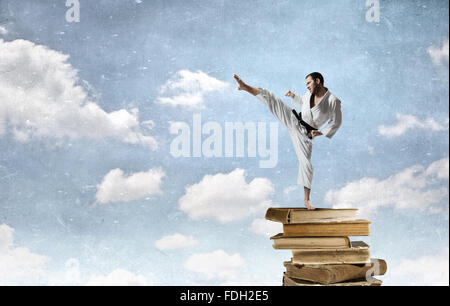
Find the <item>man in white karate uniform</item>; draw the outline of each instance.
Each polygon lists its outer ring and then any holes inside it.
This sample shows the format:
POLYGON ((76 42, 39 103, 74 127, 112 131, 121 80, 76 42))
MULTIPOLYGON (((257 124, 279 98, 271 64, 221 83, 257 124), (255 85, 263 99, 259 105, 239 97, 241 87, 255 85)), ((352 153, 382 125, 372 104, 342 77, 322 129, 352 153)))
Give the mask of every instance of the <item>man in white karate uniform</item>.
POLYGON ((296 154, 299 161, 298 184, 304 186, 304 204, 309 209, 315 209, 310 200, 310 194, 312 185, 313 173, 313 167, 311 163, 313 140, 316 136, 324 135, 331 139, 340 126, 342 121, 341 104, 340 100, 333 95, 324 85, 324 80, 322 75, 317 72, 313 72, 306 77, 305 81, 308 91, 304 96, 296 95, 289 90, 284 95, 293 98, 293 104, 302 111, 299 113, 289 107, 273 94, 265 89, 252 87, 243 82, 237 75, 233 75, 238 84, 238 90, 243 90, 248 92, 255 96, 268 106, 270 110, 288 130, 291 136, 296 154), (328 123, 325 128, 320 131, 318 129, 328 121, 328 123))

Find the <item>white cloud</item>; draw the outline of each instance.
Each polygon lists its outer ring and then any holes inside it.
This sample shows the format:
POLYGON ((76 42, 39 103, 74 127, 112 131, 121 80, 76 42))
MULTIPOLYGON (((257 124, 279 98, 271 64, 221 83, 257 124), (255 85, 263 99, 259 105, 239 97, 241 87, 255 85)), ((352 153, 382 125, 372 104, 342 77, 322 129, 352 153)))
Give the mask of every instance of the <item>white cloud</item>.
POLYGON ((365 178, 348 184, 340 190, 334 190, 328 191, 325 197, 325 202, 333 205, 333 208, 346 208, 351 207, 358 208, 360 215, 368 217, 372 215, 378 208, 383 207, 391 206, 397 209, 411 209, 426 210, 430 213, 438 213, 443 211, 440 207, 432 206, 441 202, 448 194, 448 187, 437 188, 434 184, 439 183, 448 178, 449 157, 433 162, 427 169, 421 165, 415 165, 389 177, 384 180, 380 180, 373 178, 365 178), (447 170, 447 174, 443 173, 447 170))
POLYGON ((229 256, 224 250, 217 250, 210 253, 194 254, 190 256, 184 264, 184 268, 187 270, 199 273, 209 280, 216 279, 226 281, 237 279, 239 269, 244 265, 245 261, 238 253, 229 256))
POLYGON ((120 168, 111 170, 108 174, 106 174, 101 183, 97 185, 96 199, 97 203, 104 204, 110 202, 124 202, 139 199, 153 195, 162 193, 160 188, 161 186, 162 178, 165 177, 165 173, 160 169, 151 169, 146 172, 139 172, 126 176, 120 168))
POLYGON ((251 232, 269 237, 270 237, 283 232, 282 224, 277 222, 275 222, 260 218, 261 219, 255 219, 252 223, 250 228, 249 229, 251 232))
POLYGON ((157 149, 157 142, 153 137, 142 134, 138 118, 138 109, 134 108, 130 112, 124 109, 107 113, 92 101, 85 88, 78 84, 87 83, 79 79, 77 71, 68 62, 69 56, 23 39, 10 42, 5 42, 0 38, 0 102, 0 136, 10 130, 17 141, 25 142, 33 138, 47 137, 76 139, 81 138, 99 139, 104 138, 110 138, 133 144, 141 144, 153 149, 157 149))
POLYGON ((189 236, 185 236, 181 234, 177 233, 176 234, 162 237, 161 239, 155 242, 155 246, 160 250, 171 250, 175 249, 192 247, 198 244, 198 241, 193 238, 195 237, 189 236))
POLYGON ((414 259, 406 259, 391 269, 388 275, 389 282, 391 282, 395 285, 424 286, 449 286, 449 249, 447 248, 440 253, 424 256, 414 259))
POLYGON ((50 259, 46 256, 33 253, 27 248, 14 246, 14 229, 3 223, 0 227, 0 285, 29 284, 31 285, 30 282, 36 281, 45 275, 45 265, 50 259))
POLYGON ((150 130, 154 128, 155 126, 155 124, 153 120, 147 120, 142 122, 141 121, 141 126, 146 128, 150 130))
POLYGON ((193 219, 196 220, 204 218, 213 218, 222 223, 238 220, 254 214, 262 214, 271 205, 271 201, 267 198, 274 192, 274 188, 270 180, 263 178, 255 178, 249 183, 246 182, 245 175, 245 171, 241 169, 237 169, 227 174, 220 173, 215 175, 205 175, 200 182, 186 188, 186 193, 179 200, 179 208, 193 219))
POLYGON ((193 72, 186 70, 180 70, 160 88, 160 93, 162 96, 157 99, 158 103, 169 105, 174 107, 178 106, 196 108, 204 108, 204 95, 207 93, 217 91, 221 91, 228 87, 228 83, 223 82, 212 77, 201 71, 193 72))
POLYGON ((106 276, 98 275, 93 276, 87 281, 86 286, 147 286, 149 285, 144 275, 137 275, 123 269, 116 269, 106 276))
POLYGON ((445 63, 449 63, 449 38, 445 39, 442 45, 442 47, 438 46, 430 46, 427 50, 427 51, 431 58, 433 63, 438 66, 443 64, 445 63))
POLYGON ((87 269, 81 269, 81 265, 78 259, 74 258, 69 258, 65 264, 65 269, 51 275, 51 279, 49 280, 48 285, 53 286, 110 286, 146 286, 156 284, 157 281, 152 273, 144 275, 133 273, 125 269, 115 269, 107 275, 97 274, 91 274, 87 269))
POLYGON ((299 185, 294 185, 286 187, 283 191, 284 194, 287 195, 294 191, 297 191, 299 189, 299 185))
POLYGON ((442 159, 432 163, 427 169, 426 171, 426 175, 431 177, 435 177, 438 179, 449 179, 449 157, 442 159))
POLYGON ((432 118, 428 118, 424 120, 420 120, 416 117, 412 115, 405 115, 396 113, 397 122, 393 125, 388 126, 382 125, 378 127, 378 132, 382 135, 388 138, 393 138, 405 134, 408 130, 417 129, 422 129, 426 131, 433 131, 435 132, 440 131, 444 131, 448 130, 448 122, 444 125, 437 122, 432 118))
POLYGON ((8 33, 7 29, 1 26, 0 27, 0 35, 4 35, 8 34, 8 33))
POLYGON ((80 285, 81 283, 81 276, 80 265, 79 261, 75 258, 71 258, 66 261, 65 266, 67 270, 65 272, 64 279, 64 283, 68 285, 80 285))

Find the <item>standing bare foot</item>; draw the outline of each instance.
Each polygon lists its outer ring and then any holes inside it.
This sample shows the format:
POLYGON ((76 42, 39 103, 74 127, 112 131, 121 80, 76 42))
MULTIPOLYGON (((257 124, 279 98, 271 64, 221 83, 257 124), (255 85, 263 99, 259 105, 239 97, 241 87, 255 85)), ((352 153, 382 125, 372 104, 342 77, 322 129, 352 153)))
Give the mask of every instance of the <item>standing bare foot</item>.
POLYGON ((304 203, 307 209, 310 210, 315 210, 315 208, 311 203, 309 200, 305 200, 304 203))

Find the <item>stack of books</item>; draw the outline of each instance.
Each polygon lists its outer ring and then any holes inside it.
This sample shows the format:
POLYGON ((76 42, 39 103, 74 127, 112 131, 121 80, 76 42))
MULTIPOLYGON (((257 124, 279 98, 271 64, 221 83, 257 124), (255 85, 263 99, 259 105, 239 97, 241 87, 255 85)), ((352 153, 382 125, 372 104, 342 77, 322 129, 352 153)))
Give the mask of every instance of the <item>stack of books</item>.
POLYGON ((304 208, 269 208, 265 216, 267 220, 283 223, 283 232, 270 238, 273 242, 273 248, 283 250, 292 250, 292 259, 283 263, 286 269, 283 276, 283 286, 319 286, 323 285, 344 286, 379 286, 382 282, 372 276, 384 275, 387 269, 386 261, 379 259, 371 259, 368 245, 362 241, 351 241, 349 236, 369 236, 369 221, 356 219, 357 209, 322 209, 308 210, 304 208))

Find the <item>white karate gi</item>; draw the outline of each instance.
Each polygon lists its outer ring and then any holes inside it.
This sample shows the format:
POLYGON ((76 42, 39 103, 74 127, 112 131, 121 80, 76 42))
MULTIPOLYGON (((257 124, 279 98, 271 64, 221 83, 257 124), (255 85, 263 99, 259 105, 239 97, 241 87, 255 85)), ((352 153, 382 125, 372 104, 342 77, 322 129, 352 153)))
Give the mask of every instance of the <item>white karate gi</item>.
MULTIPOLYGON (((266 104, 270 110, 288 130, 291 136, 296 154, 299 161, 298 184, 311 189, 313 176, 313 168, 311 160, 313 141, 308 138, 306 128, 300 124, 290 108, 272 93, 264 89, 260 89, 261 91, 256 97, 266 104)), ((301 109, 302 119, 312 127, 318 129, 328 120, 327 126, 321 131, 327 138, 332 138, 340 126, 342 121, 341 104, 340 100, 337 98, 328 90, 327 92, 318 104, 310 109, 310 101, 311 95, 308 91, 304 96, 296 95, 292 103, 297 107, 301 109)))

